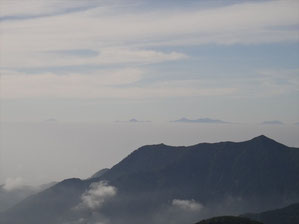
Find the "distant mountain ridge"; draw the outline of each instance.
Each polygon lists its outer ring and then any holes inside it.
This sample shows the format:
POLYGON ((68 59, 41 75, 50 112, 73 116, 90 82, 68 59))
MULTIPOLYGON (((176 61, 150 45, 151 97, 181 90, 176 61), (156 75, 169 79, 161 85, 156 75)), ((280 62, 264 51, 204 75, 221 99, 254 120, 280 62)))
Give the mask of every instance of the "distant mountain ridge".
POLYGON ((273 120, 269 121, 265 121, 260 124, 264 125, 283 125, 284 123, 280 121, 276 120, 273 120))
POLYGON ((138 120, 134 118, 131 119, 126 121, 123 121, 117 120, 116 123, 149 123, 152 121, 148 120, 138 120))
POLYGON ((45 191, 26 199, 3 214, 1 224, 41 224, 50 224, 73 223, 83 217, 87 220, 91 219, 90 213, 82 213, 73 210, 80 202, 84 193, 90 188, 91 184, 105 181, 117 190, 117 195, 101 207, 101 215, 110 219, 111 223, 118 224, 136 223, 157 224, 166 223, 172 216, 174 224, 185 222, 194 223, 200 219, 223 214, 238 214, 262 211, 284 206, 299 200, 299 149, 288 147, 262 135, 247 141, 235 143, 234 142, 202 143, 191 146, 181 146, 175 147, 162 144, 144 146, 136 150, 109 170, 105 172, 98 177, 86 180, 74 179, 66 180, 45 191), (181 205, 185 207, 177 207, 181 205))
POLYGON ((273 210, 260 213, 242 215, 245 217, 249 217, 249 218, 263 222, 265 224, 294 224, 299 223, 299 203, 295 203, 286 207, 273 210))
POLYGON ((90 177, 91 178, 99 178, 100 177, 108 171, 110 170, 107 168, 103 168, 105 169, 102 169, 97 172, 90 177))
POLYGON ((294 224, 299 223, 299 203, 295 203, 283 208, 252 214, 246 214, 239 216, 227 216, 215 217, 205 220, 203 220, 195 224, 294 224))
POLYGON ((263 223, 246 218, 242 217, 226 216, 222 216, 220 217, 216 217, 205 220, 203 220, 195 224, 263 224, 263 223))
POLYGON ((207 118, 191 119, 189 119, 184 117, 182 118, 181 119, 172 121, 172 122, 183 123, 205 123, 222 124, 227 124, 231 122, 228 122, 216 119, 207 118))

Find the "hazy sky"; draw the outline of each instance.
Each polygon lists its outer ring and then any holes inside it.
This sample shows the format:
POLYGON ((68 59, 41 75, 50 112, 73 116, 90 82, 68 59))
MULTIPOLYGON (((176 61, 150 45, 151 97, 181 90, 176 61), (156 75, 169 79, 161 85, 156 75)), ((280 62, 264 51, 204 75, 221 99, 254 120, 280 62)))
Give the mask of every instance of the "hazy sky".
POLYGON ((229 124, 215 124, 175 123, 171 122, 159 123, 150 122, 140 123, 118 123, 114 122, 100 123, 73 123, 49 122, 37 123, 2 123, 2 127, 0 131, 0 185, 10 180, 17 183, 37 184, 41 184, 73 177, 86 178, 103 168, 110 168, 138 148, 144 145, 163 143, 169 145, 192 145, 203 142, 236 141, 245 141, 262 134, 274 139, 286 145, 299 147, 299 125, 263 125, 229 124))
POLYGON ((54 118, 60 121, 105 121, 124 120, 134 117, 138 119, 164 121, 176 119, 184 116, 192 118, 209 117, 240 122, 260 122, 266 120, 280 120, 287 123, 299 122, 299 1, 218 1, 196 0, 177 1, 117 0, 113 1, 99 0, 0 0, 0 39, 1 107, 2 121, 40 121, 50 118, 54 118))
POLYGON ((264 134, 291 146, 299 147, 299 1, 216 0, 0 0, 0 184, 8 180, 30 183, 39 183, 71 177, 87 177, 100 168, 110 167, 135 149, 145 144, 164 143, 175 145, 190 145, 205 141, 211 142, 229 140, 240 141, 264 134), (237 123, 224 125, 180 124, 167 122, 183 117, 194 119, 207 117, 237 123), (132 118, 154 121, 146 123, 115 123, 116 120, 124 121, 132 118), (278 121, 265 125, 257 125, 264 121, 278 121), (59 122, 43 122, 52 118, 59 122))

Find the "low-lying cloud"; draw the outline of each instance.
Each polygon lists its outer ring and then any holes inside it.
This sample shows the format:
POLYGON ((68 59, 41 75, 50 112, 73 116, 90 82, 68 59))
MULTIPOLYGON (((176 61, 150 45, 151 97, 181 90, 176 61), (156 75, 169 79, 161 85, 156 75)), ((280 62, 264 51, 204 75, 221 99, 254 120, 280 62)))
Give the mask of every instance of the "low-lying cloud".
POLYGON ((108 185, 108 183, 104 181, 99 181, 101 182, 92 183, 90 186, 89 190, 84 193, 81 197, 81 202, 79 206, 79 208, 84 208, 88 209, 93 210, 101 208, 104 203, 106 200, 115 196, 117 192, 117 189, 113 186, 108 185))
POLYGON ((199 203, 192 199, 193 200, 186 200, 174 199, 172 202, 172 206, 175 206, 173 207, 178 208, 186 211, 190 211, 194 212, 199 211, 203 208, 203 205, 199 203))
POLYGON ((98 182, 90 183, 89 189, 81 195, 81 202, 75 207, 73 211, 74 212, 74 217, 78 216, 77 217, 76 221, 65 223, 68 224, 106 224, 110 223, 110 219, 103 214, 102 210, 101 210, 105 202, 114 197, 118 193, 116 187, 109 185, 107 181, 102 181, 98 182))

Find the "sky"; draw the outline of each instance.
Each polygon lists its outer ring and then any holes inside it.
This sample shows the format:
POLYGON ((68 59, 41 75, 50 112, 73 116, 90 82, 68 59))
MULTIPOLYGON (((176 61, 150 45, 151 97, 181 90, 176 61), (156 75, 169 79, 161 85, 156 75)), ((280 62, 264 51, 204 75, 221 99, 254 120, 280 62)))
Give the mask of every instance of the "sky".
POLYGON ((205 141, 212 142, 229 140, 242 141, 264 134, 290 146, 299 147, 299 1, 285 0, 277 1, 247 0, 167 0, 163 1, 153 0, 0 0, 0 184, 8 180, 38 184, 70 177, 86 178, 101 168, 111 167, 135 149, 146 144, 164 143, 174 145, 190 145, 205 141), (169 122, 184 117, 191 119, 208 118, 232 122, 228 124, 182 124, 169 122), (143 122, 135 124, 125 122, 133 118, 143 122))
POLYGON ((1 121, 43 121, 51 118, 61 121, 84 122, 124 120, 135 118, 143 120, 165 121, 188 117, 192 118, 209 117, 237 122, 259 123, 265 120, 279 120, 286 123, 299 123, 299 1, 217 1, 196 0, 178 1, 116 0, 112 1, 100 0, 25 0, 2 0, 0 10, 0 27, 1 121))

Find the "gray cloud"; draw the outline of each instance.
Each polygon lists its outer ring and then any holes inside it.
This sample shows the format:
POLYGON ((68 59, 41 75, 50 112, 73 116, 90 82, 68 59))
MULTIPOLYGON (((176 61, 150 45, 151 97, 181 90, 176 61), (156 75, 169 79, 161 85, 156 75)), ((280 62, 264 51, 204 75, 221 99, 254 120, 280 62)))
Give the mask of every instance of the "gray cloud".
POLYGON ((11 191, 19 189, 23 187, 24 186, 23 179, 21 177, 17 177, 15 178, 7 178, 3 186, 3 189, 7 191, 11 191))

